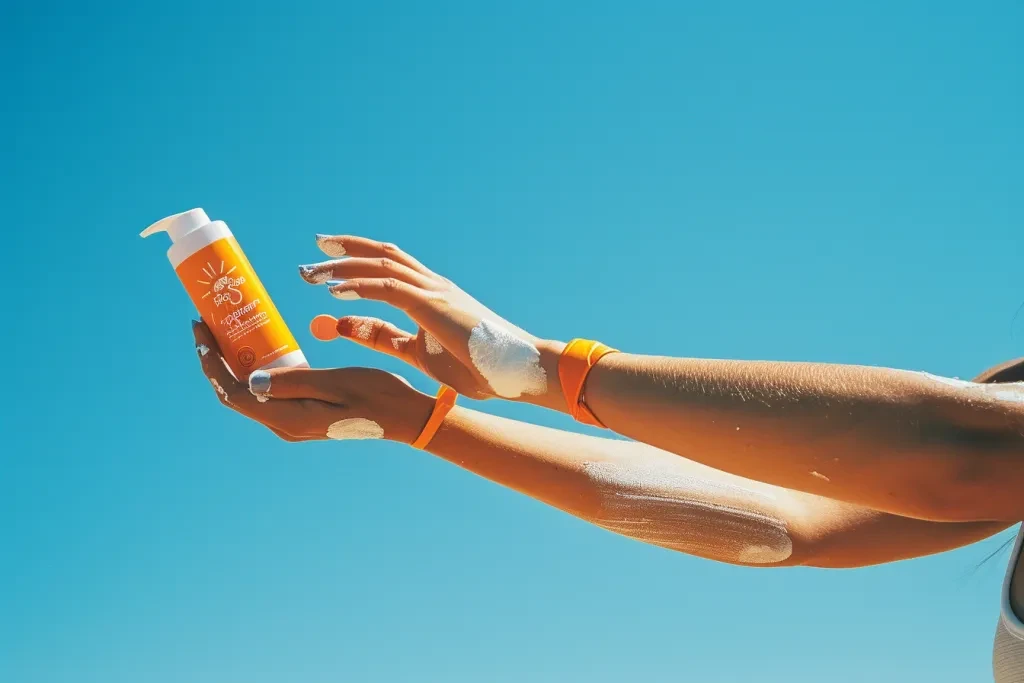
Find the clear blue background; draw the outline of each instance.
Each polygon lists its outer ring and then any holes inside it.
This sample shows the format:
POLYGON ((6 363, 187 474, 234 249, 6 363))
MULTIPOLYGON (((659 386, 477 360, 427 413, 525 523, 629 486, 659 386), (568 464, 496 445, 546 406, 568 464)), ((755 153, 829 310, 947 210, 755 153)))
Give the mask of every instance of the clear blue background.
MULTIPOLYGON (((421 453, 387 443, 288 445, 219 406, 195 361, 189 325, 192 308, 164 258, 165 241, 140 241, 137 231, 164 215, 197 206, 230 223, 315 365, 396 364, 351 345, 313 343, 305 322, 320 311, 388 312, 365 302, 344 306, 296 277, 296 264, 318 260, 313 233, 353 232, 395 241, 518 324, 546 337, 592 336, 632 351, 732 358, 799 359, 886 365, 964 376, 1024 352, 1024 321, 1011 322, 1022 300, 1023 6, 1018 2, 801 2, 45 3, 10 0, 0 9, 4 318, 3 467, 0 476, 0 680, 15 683, 422 681, 986 681, 1005 555, 974 571, 1001 538, 934 558, 857 571, 741 569, 680 555, 613 536, 421 453)), ((483 409, 568 429, 567 418, 491 402, 483 409)))

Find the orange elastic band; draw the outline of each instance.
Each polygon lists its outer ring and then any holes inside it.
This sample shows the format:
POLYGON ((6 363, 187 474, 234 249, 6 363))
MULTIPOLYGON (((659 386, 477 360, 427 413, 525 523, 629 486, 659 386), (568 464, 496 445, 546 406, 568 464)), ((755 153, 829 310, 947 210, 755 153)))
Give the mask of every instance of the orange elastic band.
POLYGON ((567 344, 559 360, 558 369, 561 388, 568 407, 569 413, 576 421, 593 426, 604 427, 585 404, 583 393, 586 380, 593 366, 604 356, 618 351, 596 341, 580 339, 574 339, 567 344))
POLYGON ((433 410, 426 424, 417 439, 412 443, 412 447, 422 450, 427 447, 441 426, 445 418, 454 406, 458 395, 456 391, 448 386, 442 385, 438 392, 433 410))

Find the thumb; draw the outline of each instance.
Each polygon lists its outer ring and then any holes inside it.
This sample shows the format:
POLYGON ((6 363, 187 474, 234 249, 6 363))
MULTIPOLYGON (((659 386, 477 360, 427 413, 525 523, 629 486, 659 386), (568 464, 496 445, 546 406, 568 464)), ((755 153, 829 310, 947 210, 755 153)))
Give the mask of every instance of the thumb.
POLYGON ((343 404, 346 393, 343 389, 351 379, 349 369, 343 368, 333 369, 285 368, 254 371, 249 377, 249 390, 261 403, 271 399, 313 399, 336 404, 343 404))

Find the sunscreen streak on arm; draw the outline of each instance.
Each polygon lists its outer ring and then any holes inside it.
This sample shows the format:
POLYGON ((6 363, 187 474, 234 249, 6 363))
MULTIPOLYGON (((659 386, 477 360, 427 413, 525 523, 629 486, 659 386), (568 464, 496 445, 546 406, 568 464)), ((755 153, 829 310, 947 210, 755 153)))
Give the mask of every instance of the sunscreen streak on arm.
POLYGON ((785 522, 774 515, 775 500, 771 494, 734 483, 730 477, 721 477, 718 482, 687 471, 693 465, 680 458, 666 454, 663 458, 648 454, 641 458, 586 462, 584 469, 595 485, 601 500, 601 510, 594 522, 605 529, 651 544, 691 554, 738 564, 777 564, 789 558, 794 549, 785 522))

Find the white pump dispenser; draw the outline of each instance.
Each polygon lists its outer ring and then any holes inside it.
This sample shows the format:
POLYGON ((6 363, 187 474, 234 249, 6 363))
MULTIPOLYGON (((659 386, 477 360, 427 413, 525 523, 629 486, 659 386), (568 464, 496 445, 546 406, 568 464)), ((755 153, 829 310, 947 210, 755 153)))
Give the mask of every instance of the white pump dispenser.
POLYGON ((211 221, 203 209, 197 208, 158 220, 139 234, 143 239, 159 232, 166 232, 173 243, 166 254, 202 317, 212 331, 229 366, 237 378, 244 379, 254 370, 278 367, 308 367, 305 357, 227 225, 222 221, 211 221))

